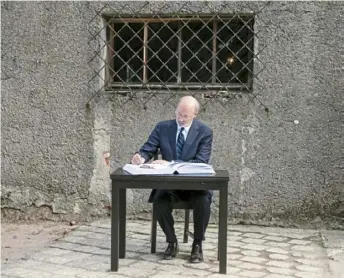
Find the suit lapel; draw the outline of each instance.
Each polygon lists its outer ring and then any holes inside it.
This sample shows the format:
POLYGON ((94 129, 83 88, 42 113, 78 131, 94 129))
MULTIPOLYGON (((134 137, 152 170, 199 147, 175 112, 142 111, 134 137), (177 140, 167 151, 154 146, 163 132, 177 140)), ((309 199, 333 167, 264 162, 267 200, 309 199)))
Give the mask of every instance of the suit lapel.
POLYGON ((196 123, 196 121, 193 121, 187 136, 186 141, 183 147, 182 154, 181 152, 181 157, 184 158, 187 154, 190 148, 193 143, 199 132, 198 130, 198 126, 196 123))
POLYGON ((177 125, 176 121, 172 121, 170 125, 169 133, 169 137, 170 143, 172 149, 173 155, 173 159, 176 159, 177 156, 176 151, 176 139, 177 129, 177 125))

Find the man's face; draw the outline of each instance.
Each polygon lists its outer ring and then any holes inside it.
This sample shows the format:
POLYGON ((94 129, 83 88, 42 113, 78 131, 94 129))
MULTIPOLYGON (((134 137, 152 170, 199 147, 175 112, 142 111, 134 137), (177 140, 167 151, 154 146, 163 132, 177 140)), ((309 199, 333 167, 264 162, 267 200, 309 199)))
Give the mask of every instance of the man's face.
POLYGON ((176 114, 176 119, 178 123, 181 127, 185 127, 189 126, 194 118, 196 117, 195 108, 193 105, 181 104, 177 107, 177 108, 175 112, 176 114))

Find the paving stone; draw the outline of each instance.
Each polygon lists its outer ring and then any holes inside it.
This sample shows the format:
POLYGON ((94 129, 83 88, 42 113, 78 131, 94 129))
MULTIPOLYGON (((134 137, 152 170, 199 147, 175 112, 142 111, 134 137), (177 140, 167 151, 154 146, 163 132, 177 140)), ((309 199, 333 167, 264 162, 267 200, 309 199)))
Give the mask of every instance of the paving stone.
MULTIPOLYGON (((212 260, 217 259, 218 254, 217 250, 203 250, 203 255, 205 260, 206 259, 208 258, 212 260)), ((187 255, 189 258, 190 256, 190 252, 187 252, 186 256, 187 255)), ((228 258, 228 255, 227 256, 228 258)))
MULTIPOLYGON (((163 278, 172 277, 224 277, 247 278, 251 277, 274 278, 308 278, 335 278, 326 272, 328 268, 327 255, 324 248, 318 244, 317 231, 307 232, 303 234, 301 229, 296 236, 289 229, 243 226, 233 230, 228 229, 227 270, 227 275, 219 274, 219 264, 217 260, 217 227, 207 231, 207 239, 204 245, 204 263, 198 264, 191 264, 187 261, 190 255, 192 241, 186 244, 180 243, 180 252, 176 259, 169 261, 161 260, 162 254, 166 247, 165 237, 158 228, 157 254, 150 254, 150 222, 139 221, 132 224, 128 220, 127 233, 126 259, 119 259, 119 272, 110 272, 110 219, 94 225, 86 226, 79 230, 73 231, 62 239, 54 243, 49 247, 35 253, 27 261, 19 261, 14 264, 6 264, 1 271, 2 277, 13 278, 28 278, 33 277, 46 278, 92 278, 129 277, 159 277, 163 278), (12 271, 17 271, 17 275, 13 275, 12 271)), ((178 235, 182 241, 183 223, 177 223, 178 235)))
MULTIPOLYGON (((208 242, 202 244, 202 248, 205 250, 212 250, 217 249, 217 241, 216 244, 208 242)), ((191 244, 189 244, 186 246, 184 246, 180 244, 179 248, 187 248, 185 249, 189 252, 191 252, 191 248, 192 250, 191 244)), ((166 246, 167 248, 167 245, 166 246)))
POLYGON ((88 224, 89 226, 93 226, 105 228, 109 228, 111 227, 111 223, 110 223, 104 219, 98 219, 100 220, 95 220, 95 221, 88 224))
POLYGON ((239 236, 234 236, 228 235, 227 238, 227 243, 229 240, 234 241, 239 241, 243 239, 243 237, 239 236))
POLYGON ((218 238, 207 238, 206 241, 207 243, 216 244, 217 244, 218 240, 218 238))
POLYGON ((110 270, 110 263, 108 262, 100 262, 96 263, 88 264, 88 265, 84 267, 88 269, 86 270, 90 270, 102 272, 106 272, 110 270))
MULTIPOLYGON (((109 272, 110 273, 106 273, 98 272, 89 271, 86 273, 78 274, 74 276, 70 276, 68 277, 78 278, 105 278, 122 277, 128 277, 117 273, 115 275, 109 272)), ((65 276, 67 277, 69 276, 65 276)))
MULTIPOLYGON (((85 258, 77 256, 75 260, 73 260, 66 264, 67 266, 83 268, 89 269, 87 267, 93 264, 98 263, 109 263, 110 259, 110 256, 94 255, 90 256, 85 258)), ((121 264, 122 259, 119 261, 121 264)))
POLYGON ((294 276, 285 275, 275 274, 270 274, 264 277, 265 278, 294 278, 294 276))
POLYGON ((292 263, 277 261, 270 261, 266 263, 266 265, 271 266, 273 266, 281 268, 291 268, 293 266, 292 263))
POLYGON ((291 249, 295 251, 308 252, 319 252, 323 251, 321 247, 312 245, 311 246, 307 246, 295 245, 297 246, 292 246, 292 248, 291 249))
POLYGON ((77 247, 73 250, 75 251, 87 253, 94 254, 99 254, 97 253, 101 250, 106 250, 98 247, 92 246, 83 246, 81 245, 77 247))
POLYGON ((251 250, 260 251, 266 249, 266 246, 262 245, 254 244, 247 244, 240 247, 242 247, 242 248, 251 250))
POLYGON ((49 247, 53 248, 57 248, 67 250, 73 251, 76 248, 80 246, 78 245, 73 243, 65 242, 62 240, 60 241, 58 241, 50 245, 49 247))
POLYGON ((282 261, 287 260, 289 259, 289 256, 281 254, 270 254, 269 257, 270 258, 274 260, 284 260, 282 261))
POLYGON ((103 238, 104 236, 104 234, 99 234, 93 233, 89 231, 84 231, 77 229, 74 232, 73 230, 73 235, 82 237, 91 238, 99 237, 103 238))
MULTIPOLYGON (((209 229, 207 229, 205 237, 206 239, 207 240, 211 238, 216 238, 217 240, 218 236, 218 232, 216 231, 209 231, 209 229)), ((228 233, 227 234, 228 236, 228 233)))
POLYGON ((304 272, 313 272, 318 273, 322 271, 322 269, 321 268, 305 265, 300 265, 296 266, 297 269, 304 272))
POLYGON ((252 238, 246 238, 242 240, 242 242, 256 244, 262 244, 267 240, 252 238))
POLYGON ((304 257, 304 253, 298 252, 294 252, 290 254, 294 257, 302 257, 300 258, 304 257))
POLYGON ((316 259, 318 260, 316 260, 312 259, 314 260, 302 258, 295 258, 294 260, 299 263, 306 265, 308 265, 318 267, 322 265, 325 265, 325 261, 323 260, 316 259))
POLYGON ((244 237, 254 238, 258 239, 261 238, 265 236, 264 234, 256 233, 245 233, 241 235, 244 237))
POLYGON ((242 254, 246 256, 255 256, 253 257, 257 256, 260 256, 260 252, 252 250, 245 250, 241 251, 242 254))
POLYGON ((123 274, 130 277, 142 277, 144 273, 144 276, 149 277, 156 274, 157 272, 156 267, 157 269, 157 264, 148 262, 144 261, 146 262, 139 261, 139 262, 133 264, 127 267, 125 267, 119 268, 118 272, 119 274, 123 274))
MULTIPOLYGON (((88 272, 88 270, 81 268, 71 267, 67 266, 63 266, 55 272, 54 273, 58 275, 62 275, 64 276, 71 275, 69 276, 81 275, 88 272)), ((110 270, 110 265, 108 262, 107 266, 108 267, 104 269, 104 272, 110 270)))
POLYGON ((306 240, 302 240, 295 239, 291 240, 288 242, 289 244, 298 245, 308 245, 312 243, 313 242, 306 240))
POLYGON ((92 252, 93 255, 103 255, 110 256, 111 254, 111 250, 109 249, 99 249, 92 252))
POLYGON ((266 261, 266 259, 259 257, 243 256, 244 257, 240 258, 240 260, 248 262, 260 264, 266 261))
POLYGON ((244 234, 242 232, 230 231, 231 230, 227 231, 227 235, 230 236, 238 236, 244 234))
POLYGON ((134 252, 141 251, 143 252, 144 251, 150 252, 150 247, 145 247, 143 243, 136 243, 131 241, 126 244, 126 251, 130 251, 134 252))
POLYGON ((144 240, 148 240, 150 239, 150 235, 148 234, 137 233, 136 235, 135 233, 133 234, 127 238, 139 239, 144 240))
MULTIPOLYGON (((56 256, 52 257, 50 257, 44 258, 44 260, 45 262, 54 264, 63 265, 69 263, 72 259, 68 257, 56 256)), ((78 259, 76 256, 74 258, 75 260, 78 259)), ((89 254, 86 255, 90 256, 89 254)))
POLYGON ((158 262, 156 269, 158 271, 163 271, 165 272, 165 277, 167 276, 166 274, 171 275, 180 275, 183 270, 184 272, 184 267, 182 267, 178 265, 166 265, 159 263, 158 262))
POLYGON ((238 267, 251 270, 259 270, 263 269, 263 266, 257 264, 246 262, 242 262, 238 267))
MULTIPOLYGON (((239 268, 234 267, 230 266, 231 267, 227 267, 227 274, 230 275, 235 274, 241 271, 241 269, 239 268)), ((218 267, 214 270, 217 272, 219 272, 219 267, 218 267)))
POLYGON ((275 236, 280 236, 288 238, 302 239, 305 238, 312 236, 316 236, 318 235, 318 231, 314 230, 304 229, 289 229, 271 228, 267 227, 267 229, 264 229, 264 233, 275 236))
MULTIPOLYGON (((137 263, 137 260, 125 258, 126 259, 120 259, 119 262, 119 267, 126 266, 128 266, 135 263, 136 261, 137 263)), ((109 257, 108 262, 109 264, 110 259, 109 257)))
POLYGON ((274 267, 267 267, 267 270, 272 273, 276 274, 289 275, 294 275, 292 274, 296 271, 294 271, 291 269, 286 268, 274 267))
POLYGON ((126 255, 125 257, 129 259, 140 259, 140 256, 147 254, 148 253, 144 253, 136 252, 126 251, 126 255))
POLYGON ((311 233, 307 233, 309 232, 305 233, 301 232, 300 234, 294 233, 290 234, 289 238, 290 236, 290 238, 301 239, 309 238, 311 236, 318 236, 318 232, 313 230, 312 229, 313 234, 311 233))
POLYGON ((240 247, 245 244, 243 242, 233 241, 229 240, 228 242, 227 240, 227 245, 233 247, 240 247))
POLYGON ((76 243, 80 244, 80 243, 84 244, 88 244, 87 239, 84 237, 75 236, 74 234, 66 236, 65 236, 63 240, 66 242, 76 243))
POLYGON ((48 255, 55 256, 71 254, 75 255, 73 254, 75 253, 70 250, 66 250, 57 248, 47 248, 49 249, 45 249, 42 251, 38 253, 41 255, 48 255))
MULTIPOLYGON (((333 276, 330 274, 321 273, 307 272, 296 272, 295 275, 296 277, 305 278, 325 278, 333 276)), ((343 278, 341 277, 335 277, 338 278, 343 278)))
POLYGON ((56 278, 69 277, 73 277, 71 276, 65 276, 61 274, 58 274, 47 272, 42 271, 38 270, 30 270, 30 271, 24 274, 22 274, 19 276, 17 277, 28 278, 38 278, 36 277, 43 278, 56 278))
POLYGON ((273 241, 275 241, 280 242, 288 240, 286 239, 288 238, 277 236, 267 236, 263 238, 266 240, 273 241))
MULTIPOLYGON (((209 271, 202 271, 195 269, 184 268, 183 270, 184 271, 180 273, 180 277, 184 277, 187 278, 195 276, 198 277, 204 277, 210 275, 211 275, 209 271)), ((166 276, 162 278, 168 278, 168 276, 166 276)))
POLYGON ((228 254, 227 255, 227 260, 235 260, 243 256, 240 254, 234 254, 230 253, 228 254))
MULTIPOLYGON (((166 277, 166 275, 165 271, 162 270, 160 271, 154 275, 150 276, 150 278, 161 278, 166 277)), ((170 275, 169 273, 168 278, 180 278, 181 276, 180 274, 176 274, 170 275)))
POLYGON ((269 248, 265 250, 268 252, 273 253, 284 254, 288 254, 289 252, 281 248, 275 247, 273 248, 269 248))
POLYGON ((191 263, 190 264, 187 260, 186 262, 184 262, 183 266, 187 268, 195 269, 206 270, 211 268, 212 266, 204 262, 195 264, 191 263))
POLYGON ((160 257, 159 261, 158 262, 159 264, 164 265, 174 265, 183 266, 186 262, 186 255, 185 257, 181 257, 184 255, 181 254, 176 255, 178 256, 177 258, 170 260, 164 260, 160 257))
POLYGON ((239 273, 242 276, 252 278, 258 278, 262 277, 266 275, 266 273, 258 271, 252 271, 246 270, 239 273))
POLYGON ((97 247, 104 249, 108 249, 110 248, 109 243, 110 239, 108 240, 104 240, 92 239, 92 241, 91 241, 86 245, 90 246, 97 247))
MULTIPOLYGON (((304 252, 302 253, 298 253, 295 255, 300 254, 301 254, 301 257, 305 257, 303 258, 310 259, 326 259, 328 258, 324 252, 313 252, 315 253, 309 252, 304 252)), ((300 257, 300 256, 294 256, 296 257, 300 257)))
MULTIPOLYGON (((169 275, 179 275, 179 277, 186 277, 199 276, 203 277, 205 273, 210 275, 211 273, 212 272, 203 271, 198 269, 194 269, 182 266, 164 265, 158 265, 157 267, 157 271, 161 271, 164 275, 163 278, 169 278, 169 275)), ((217 271, 218 273, 218 268, 217 271)))
POLYGON ((240 251, 240 249, 239 248, 227 247, 227 253, 235 253, 240 251))
POLYGON ((267 235, 271 236, 275 236, 282 237, 280 236, 289 237, 291 236, 289 234, 285 235, 287 234, 282 234, 284 233, 279 231, 277 232, 266 232, 267 235))
POLYGON ((227 261, 227 265, 228 264, 232 266, 237 266, 243 264, 243 262, 238 260, 229 260, 231 261, 227 261))
POLYGON ((2 267, 1 271, 1 275, 4 274, 4 275, 13 276, 17 276, 21 277, 21 275, 24 275, 30 272, 31 270, 27 268, 25 268, 18 266, 19 267, 4 268, 2 267))
POLYGON ((146 261, 155 262, 159 262, 157 261, 161 260, 161 256, 156 254, 148 254, 140 256, 140 259, 146 261))
POLYGON ((291 245, 290 244, 281 242, 268 241, 264 243, 265 245, 273 247, 282 248, 287 248, 291 245))
POLYGON ((28 269, 39 270, 45 272, 55 273, 62 268, 64 267, 62 266, 49 263, 42 261, 32 260, 28 259, 30 260, 20 262, 18 266, 23 267, 28 269))
POLYGON ((235 275, 229 274, 225 275, 225 276, 222 274, 213 274, 206 277, 209 278, 207 277, 212 278, 225 278, 223 277, 230 278, 242 278, 240 277, 235 275))

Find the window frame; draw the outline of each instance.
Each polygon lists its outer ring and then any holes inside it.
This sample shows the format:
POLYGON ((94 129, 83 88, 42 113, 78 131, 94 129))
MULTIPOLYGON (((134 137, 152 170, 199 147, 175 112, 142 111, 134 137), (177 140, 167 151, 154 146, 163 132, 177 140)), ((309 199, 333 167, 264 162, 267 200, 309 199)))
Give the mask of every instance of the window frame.
MULTIPOLYGON (((134 17, 130 15, 110 16, 105 19, 109 30, 109 39, 107 42, 107 50, 105 80, 105 90, 122 89, 138 89, 143 88, 161 90, 165 89, 172 90, 178 90, 182 89, 193 90, 223 90, 227 91, 232 90, 251 90, 253 85, 254 69, 254 54, 255 34, 254 32, 255 20, 253 13, 247 14, 230 14, 222 15, 218 14, 206 15, 184 15, 180 17, 170 16, 150 16, 134 17), (209 23, 212 23, 212 73, 211 83, 193 82, 182 82, 181 63, 182 39, 178 39, 178 71, 175 75, 178 82, 148 82, 147 72, 148 72, 148 34, 149 23, 159 23, 172 22, 174 21, 181 22, 185 21, 188 23, 192 21, 202 22, 204 26, 209 23), (242 42, 243 46, 232 56, 238 59, 237 55, 245 46, 248 50, 247 59, 247 64, 240 61, 243 65, 242 67, 234 76, 241 72, 243 68, 247 68, 247 82, 232 83, 216 82, 216 54, 220 52, 217 50, 218 30, 218 22, 228 23, 232 22, 235 17, 241 25, 235 36, 239 34, 242 28, 247 27, 251 30, 247 42, 242 42), (143 63, 140 69, 143 67, 143 73, 141 78, 141 82, 113 82, 115 72, 116 73, 114 65, 114 46, 115 36, 114 32, 115 28, 113 27, 115 23, 138 23, 143 24, 143 55, 142 59, 143 63)), ((202 44, 208 44, 209 40, 202 44)))

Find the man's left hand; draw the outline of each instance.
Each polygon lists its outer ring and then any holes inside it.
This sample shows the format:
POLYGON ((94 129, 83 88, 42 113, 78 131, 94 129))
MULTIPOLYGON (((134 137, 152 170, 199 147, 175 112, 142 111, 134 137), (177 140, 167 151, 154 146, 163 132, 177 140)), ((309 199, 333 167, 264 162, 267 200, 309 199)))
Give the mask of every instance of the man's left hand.
POLYGON ((165 160, 164 160, 155 160, 151 163, 154 164, 165 164, 169 162, 165 160))

